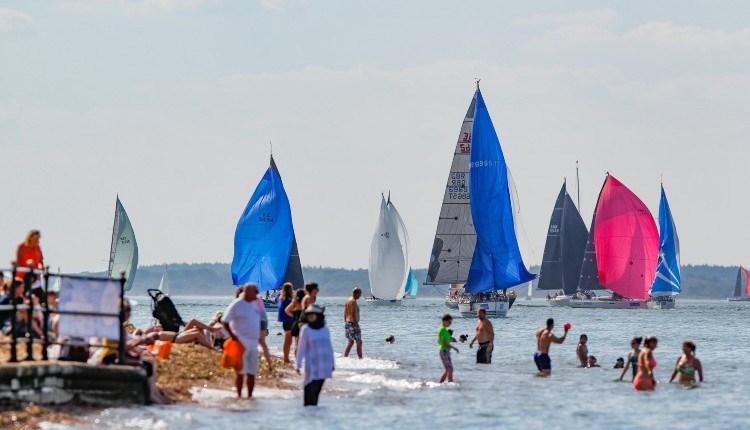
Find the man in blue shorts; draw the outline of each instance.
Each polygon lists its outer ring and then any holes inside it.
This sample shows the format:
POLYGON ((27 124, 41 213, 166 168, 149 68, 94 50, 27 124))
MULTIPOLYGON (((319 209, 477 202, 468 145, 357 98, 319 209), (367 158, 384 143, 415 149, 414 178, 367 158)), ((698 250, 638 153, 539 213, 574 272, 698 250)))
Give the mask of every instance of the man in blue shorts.
POLYGON ((564 335, 559 338, 552 333, 554 326, 554 320, 550 317, 546 323, 546 327, 543 327, 536 331, 537 347, 537 351, 534 355, 534 360, 539 371, 539 376, 549 376, 551 373, 551 361, 549 355, 549 348, 552 343, 562 344, 565 340, 569 329, 566 326, 564 335))

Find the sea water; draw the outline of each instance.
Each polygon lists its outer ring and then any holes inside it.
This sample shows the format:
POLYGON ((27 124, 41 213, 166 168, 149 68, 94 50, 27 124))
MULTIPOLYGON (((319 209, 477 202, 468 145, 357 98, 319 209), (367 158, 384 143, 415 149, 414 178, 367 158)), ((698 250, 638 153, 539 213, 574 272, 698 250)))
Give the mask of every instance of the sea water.
MULTIPOLYGON (((396 428, 401 429, 444 428, 497 428, 559 429, 640 428, 729 429, 750 428, 750 411, 746 405, 750 394, 750 337, 748 326, 750 303, 729 303, 725 301, 691 301, 678 299, 675 310, 602 310, 547 307, 544 300, 517 301, 505 318, 492 320, 496 334, 492 365, 475 365, 475 350, 458 342, 459 354, 453 353, 455 384, 436 384, 443 369, 438 355, 437 332, 442 313, 453 312, 453 334, 473 336, 476 318, 461 318, 437 299, 408 300, 399 306, 373 306, 360 301, 365 360, 340 357, 345 345, 343 321, 343 298, 319 298, 319 303, 326 306, 327 322, 337 354, 334 378, 326 383, 318 408, 303 408, 301 390, 256 389, 254 400, 235 401, 234 392, 211 389, 196 389, 197 404, 108 409, 84 419, 95 427, 108 428, 199 429, 396 428), (660 382, 654 392, 635 392, 630 381, 630 369, 623 382, 616 382, 622 370, 612 368, 618 357, 626 358, 632 336, 658 336, 656 379, 660 382), (551 346, 552 377, 538 378, 532 356, 535 351, 535 332, 550 316, 556 319, 556 333, 561 336, 563 323, 571 321, 573 328, 564 344, 551 346), (705 383, 695 390, 668 383, 683 340, 694 340, 704 369, 705 383), (576 345, 581 333, 587 333, 589 354, 597 356, 601 368, 587 369, 577 368, 576 345), (383 342, 388 335, 396 336, 394 345, 383 342)), ((205 322, 228 305, 229 299, 172 297, 184 319, 196 318, 205 322)), ((150 324, 150 299, 138 297, 132 321, 138 325, 150 324)), ((281 349, 281 326, 272 314, 268 342, 273 351, 281 349)), ((66 428, 48 422, 46 428, 66 428)))

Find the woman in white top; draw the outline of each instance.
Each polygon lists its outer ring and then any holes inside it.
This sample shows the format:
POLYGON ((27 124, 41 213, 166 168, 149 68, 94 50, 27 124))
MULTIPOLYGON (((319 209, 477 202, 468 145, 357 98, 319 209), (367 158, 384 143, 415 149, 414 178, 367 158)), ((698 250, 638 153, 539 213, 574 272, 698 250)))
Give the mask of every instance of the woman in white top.
POLYGON ((325 318, 323 310, 320 306, 314 304, 307 307, 305 311, 308 323, 302 328, 299 337, 299 346, 296 358, 296 366, 298 375, 304 361, 305 370, 304 381, 304 406, 317 406, 320 392, 326 379, 331 378, 335 366, 333 349, 328 328, 325 325, 325 318))

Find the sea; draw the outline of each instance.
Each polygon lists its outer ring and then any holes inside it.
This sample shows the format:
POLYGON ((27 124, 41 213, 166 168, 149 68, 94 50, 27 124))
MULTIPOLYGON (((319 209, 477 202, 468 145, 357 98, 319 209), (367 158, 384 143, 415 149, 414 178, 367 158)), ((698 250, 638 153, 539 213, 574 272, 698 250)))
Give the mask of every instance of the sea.
MULTIPOLYGON (((365 359, 341 357, 344 347, 343 298, 322 298, 336 353, 336 372, 326 384, 317 409, 302 406, 302 391, 257 388, 253 400, 236 400, 233 392, 199 387, 194 391, 195 404, 107 409, 84 418, 92 428, 187 429, 432 429, 522 428, 527 429, 735 429, 750 428, 750 371, 750 303, 678 300, 674 310, 609 310, 548 307, 544 299, 518 300, 505 318, 492 319, 496 335, 492 365, 475 364, 476 349, 470 349, 468 343, 457 343, 460 353, 453 353, 455 383, 438 384, 442 366, 438 355, 437 332, 443 313, 452 312, 454 336, 473 335, 476 318, 461 318, 456 311, 447 309, 441 299, 406 300, 401 306, 375 306, 360 300, 365 359), (653 335, 660 340, 655 351, 657 386, 654 392, 635 392, 627 372, 624 382, 618 382, 620 369, 612 369, 618 357, 627 357, 631 337, 653 335), (535 332, 550 317, 555 318, 557 335, 566 321, 573 325, 565 344, 551 347, 552 377, 539 378, 532 357, 535 351, 535 332), (705 382, 692 390, 668 382, 684 341, 693 340, 704 369, 705 382), (587 334, 589 354, 596 356, 602 368, 578 369, 575 350, 580 334, 587 334), (396 336, 393 345, 383 341, 390 335, 396 336)), ((230 298, 202 297, 172 297, 184 319, 195 318, 206 321, 229 303, 230 298)), ((133 321, 137 326, 151 323, 149 297, 136 297, 133 321)), ((280 322, 270 324, 269 346, 278 353, 282 340, 280 322)), ((49 429, 74 428, 47 422, 42 426, 49 429)))

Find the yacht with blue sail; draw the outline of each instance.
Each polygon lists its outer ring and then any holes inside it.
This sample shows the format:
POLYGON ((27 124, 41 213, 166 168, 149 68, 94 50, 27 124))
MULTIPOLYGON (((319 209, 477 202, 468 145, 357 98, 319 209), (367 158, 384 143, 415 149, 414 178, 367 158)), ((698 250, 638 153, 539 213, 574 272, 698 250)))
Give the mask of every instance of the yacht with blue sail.
POLYGON ((438 228, 432 251, 426 284, 449 284, 456 286, 463 284, 463 294, 452 294, 450 298, 456 297, 458 310, 464 316, 473 316, 479 308, 485 309, 488 316, 505 316, 512 303, 506 289, 533 281, 535 275, 528 272, 522 259, 516 235, 516 211, 513 205, 512 182, 498 138, 477 81, 477 88, 461 129, 438 223, 438 228))
POLYGON ((681 280, 679 256, 679 238, 666 195, 662 184, 659 211, 659 254, 655 277, 649 292, 650 299, 646 302, 649 309, 673 309, 675 305, 675 296, 681 292, 681 280))
POLYGON ((232 280, 235 287, 251 282, 257 285, 267 309, 278 309, 278 290, 284 282, 291 282, 295 289, 304 287, 304 279, 293 224, 290 204, 274 159, 271 154, 269 167, 260 181, 245 208, 237 224, 234 240, 234 254, 231 266, 232 280))

